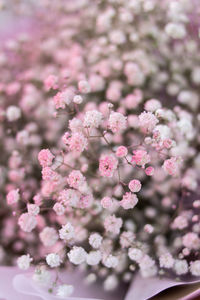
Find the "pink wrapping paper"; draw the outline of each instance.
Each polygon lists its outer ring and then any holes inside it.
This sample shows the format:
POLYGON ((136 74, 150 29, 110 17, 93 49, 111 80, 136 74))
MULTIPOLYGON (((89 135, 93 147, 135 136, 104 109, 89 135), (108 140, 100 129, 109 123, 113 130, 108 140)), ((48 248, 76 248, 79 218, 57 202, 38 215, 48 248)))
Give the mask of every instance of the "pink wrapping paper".
MULTIPOLYGON (((89 286, 85 285, 84 282, 85 273, 73 272, 71 273, 67 272, 63 272, 61 276, 64 282, 75 285, 75 292, 73 297, 64 298, 67 300, 146 300, 171 287, 182 285, 187 285, 200 281, 199 279, 191 281, 183 281, 177 282, 171 279, 160 279, 156 277, 147 279, 141 278, 139 274, 135 276, 135 277, 127 293, 123 290, 123 286, 113 293, 104 292, 100 282, 89 286)), ((46 300, 55 300, 60 298, 51 295, 32 281, 32 273, 28 272, 26 273, 20 272, 18 268, 12 267, 0 267, 0 300, 15 300, 13 299, 22 300, 37 300, 41 299, 46 300)), ((189 300, 194 299, 194 297, 200 296, 200 288, 185 297, 179 298, 181 300, 189 300)))

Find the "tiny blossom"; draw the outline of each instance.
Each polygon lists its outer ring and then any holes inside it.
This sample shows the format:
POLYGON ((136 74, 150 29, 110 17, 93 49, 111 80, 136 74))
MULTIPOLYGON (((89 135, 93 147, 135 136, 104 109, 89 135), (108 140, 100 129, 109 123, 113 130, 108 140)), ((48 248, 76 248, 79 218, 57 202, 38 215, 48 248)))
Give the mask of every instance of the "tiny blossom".
POLYGON ((85 183, 85 178, 79 170, 73 170, 69 175, 67 180, 69 185, 74 188, 77 189, 85 183))
POLYGON ((193 232, 188 232, 190 233, 186 233, 183 237, 183 245, 188 248, 190 249, 194 249, 196 250, 200 249, 200 240, 197 234, 193 232))
POLYGON ((133 242, 135 238, 135 235, 130 231, 124 231, 120 236, 120 246, 121 244, 122 248, 126 248, 130 247, 133 242))
POLYGON ((58 78, 54 75, 50 74, 52 75, 50 75, 45 79, 44 84, 46 89, 49 90, 52 88, 53 89, 57 88, 57 82, 58 78))
POLYGON ((180 23, 168 23, 165 28, 166 33, 171 37, 175 39, 181 39, 185 37, 186 33, 186 31, 184 25, 180 23))
POLYGON ((19 191, 19 189, 15 189, 17 190, 11 190, 7 195, 7 197, 6 195, 8 205, 12 205, 18 202, 20 198, 19 191))
POLYGON ((53 160, 55 156, 51 153, 49 149, 44 149, 40 151, 38 155, 38 159, 41 166, 43 167, 47 167, 51 165, 53 160))
POLYGON ((115 215, 110 216, 106 217, 104 224, 105 230, 108 232, 115 234, 119 234, 120 230, 121 226, 122 228, 122 223, 123 223, 121 218, 116 218, 115 215))
POLYGON ((83 99, 81 95, 75 95, 73 99, 73 102, 77 104, 81 104, 83 101, 83 99))
POLYGON ((164 171, 168 174, 172 176, 177 176, 179 172, 179 163, 176 157, 172 157, 172 158, 165 160, 163 166, 164 171))
POLYGON ((68 222, 67 224, 63 225, 61 229, 59 230, 59 234, 60 238, 67 241, 72 239, 72 237, 73 239, 75 235, 74 228, 71 224, 71 223, 68 222))
POLYGON ((188 264, 186 260, 180 260, 176 259, 174 265, 174 269, 176 274, 179 275, 183 275, 187 273, 188 273, 188 264))
POLYGON ((87 111, 84 118, 84 123, 82 124, 86 127, 94 128, 98 128, 100 125, 102 121, 102 113, 96 110, 89 110, 91 111, 87 111))
POLYGON ((136 248, 129 248, 128 255, 130 259, 137 262, 137 263, 141 263, 140 262, 142 259, 144 255, 142 251, 140 249, 136 248))
POLYGON ((53 101, 54 99, 54 104, 56 109, 60 109, 58 108, 64 109, 66 104, 65 102, 65 98, 62 92, 59 92, 54 96, 53 101))
POLYGON ((51 267, 54 268, 52 267, 56 267, 60 266, 61 262, 62 264, 62 261, 59 255, 55 253, 51 253, 47 255, 46 260, 47 264, 51 267))
POLYGON ((186 228, 188 225, 188 221, 186 217, 184 216, 177 216, 174 220, 174 221, 172 225, 173 228, 176 228, 181 230, 182 229, 186 228))
POLYGON ((116 112, 112 112, 110 115, 108 123, 109 127, 113 133, 115 133, 119 131, 121 131, 125 129, 126 129, 127 124, 126 117, 120 113, 116 112))
POLYGON ((21 116, 21 109, 19 107, 15 106, 9 106, 7 109, 6 114, 6 118, 7 116, 8 121, 12 122, 18 120, 21 116))
POLYGON ((146 175, 149 176, 153 176, 154 174, 154 168, 150 166, 146 168, 145 171, 146 175))
POLYGON ((134 152, 133 150, 132 162, 136 163, 138 165, 143 167, 144 168, 146 164, 150 162, 150 155, 148 154, 147 153, 145 150, 135 150, 134 152))
POLYGON ((65 208, 62 204, 57 202, 57 203, 54 204, 53 209, 56 213, 59 217, 60 216, 64 214, 65 212, 65 208))
POLYGON ((108 177, 112 177, 114 173, 114 172, 117 168, 118 164, 118 160, 112 155, 102 155, 99 162, 99 169, 101 176, 108 177))
POLYGON ((27 204, 27 209, 29 214, 31 214, 35 216, 39 214, 40 210, 39 206, 38 206, 34 204, 27 204))
POLYGON ((141 129, 144 133, 147 133, 152 132, 158 122, 158 120, 153 113, 149 112, 144 112, 139 115, 139 125, 141 129))
POLYGON ((135 179, 130 181, 128 186, 131 191, 131 192, 135 193, 140 191, 141 189, 141 182, 138 180, 135 179))
POLYGON ((156 110, 161 108, 161 104, 159 100, 155 99, 152 99, 148 100, 145 104, 145 110, 152 112, 155 112, 156 110))
POLYGON ((86 259, 86 263, 89 265, 98 265, 100 263, 102 256, 100 251, 98 250, 96 251, 92 251, 87 254, 86 259))
POLYGON ((154 276, 157 274, 157 268, 155 264, 155 262, 150 256, 146 255, 144 255, 144 256, 140 262, 139 265, 141 274, 143 278, 146 278, 154 276))
POLYGON ((74 132, 76 133, 73 133, 71 137, 70 137, 68 141, 69 147, 70 150, 75 152, 80 153, 84 151, 86 149, 87 149, 88 144, 87 139, 83 134, 79 132, 74 132))
POLYGON ((131 209, 135 207, 138 202, 138 199, 136 195, 129 192, 125 193, 125 194, 120 202, 120 206, 121 206, 125 209, 131 209))
POLYGON ((150 234, 153 233, 154 229, 154 227, 150 224, 146 224, 144 227, 144 231, 150 234))
POLYGON ((49 167, 44 167, 42 170, 42 176, 43 180, 52 180, 52 181, 57 179, 58 178, 58 174, 55 172, 49 167))
POLYGON ((25 255, 20 256, 17 260, 17 264, 19 268, 23 270, 27 270, 30 266, 31 261, 33 260, 30 256, 29 254, 25 255))
POLYGON ((101 201, 101 204, 103 208, 108 209, 112 207, 113 206, 113 202, 112 198, 108 197, 104 197, 101 201))
POLYGON ((98 233, 92 233, 89 237, 89 243, 93 248, 97 249, 101 246, 102 242, 102 238, 103 239, 101 235, 98 233))
POLYGON ((25 213, 21 215, 18 220, 18 224, 22 230, 26 232, 30 232, 35 228, 37 224, 37 220, 36 217, 31 214, 27 213, 25 213))
POLYGON ((167 253, 162 254, 159 258, 159 263, 161 268, 165 268, 169 269, 173 267, 174 263, 174 260, 171 254, 167 252, 167 253))
POLYGON ((90 92, 91 88, 89 82, 85 80, 82 80, 78 82, 78 87, 80 92, 86 94, 90 92))
POLYGON ((65 298, 70 296, 72 295, 74 291, 74 287, 71 285, 65 284, 60 285, 58 286, 56 295, 61 298, 65 299, 65 298))
POLYGON ((119 157, 125 157, 128 153, 128 151, 126 147, 125 146, 121 146, 117 148, 116 152, 116 156, 119 157))
POLYGON ((44 246, 49 247, 53 246, 57 241, 58 239, 58 235, 55 229, 50 227, 45 227, 40 233, 39 235, 40 239, 42 242, 44 246))
POLYGON ((80 197, 77 191, 72 189, 64 189, 66 190, 62 190, 59 194, 59 200, 66 206, 77 207, 80 200, 80 197))
POLYGON ((106 257, 103 261, 103 264, 108 268, 116 268, 119 263, 119 259, 117 257, 110 254, 110 255, 106 257))
POLYGON ((190 268, 189 266, 190 272, 193 276, 200 276, 200 260, 196 260, 196 261, 190 263, 190 268))
POLYGON ((83 264, 81 263, 85 262, 87 255, 86 251, 81 247, 74 246, 67 255, 68 255, 68 257, 70 261, 71 262, 76 265, 83 264))

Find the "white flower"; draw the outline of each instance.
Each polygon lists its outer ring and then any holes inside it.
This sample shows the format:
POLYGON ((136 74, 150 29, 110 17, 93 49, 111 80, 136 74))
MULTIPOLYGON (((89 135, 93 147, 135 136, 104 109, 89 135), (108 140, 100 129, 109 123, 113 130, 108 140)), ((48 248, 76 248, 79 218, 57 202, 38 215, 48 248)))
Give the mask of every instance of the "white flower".
POLYGON ((71 262, 76 265, 83 264, 81 263, 85 262, 87 255, 86 251, 81 247, 74 246, 70 251, 68 254, 68 255, 70 262, 71 262))
POLYGON ((81 95, 75 95, 73 99, 73 102, 77 104, 81 104, 83 101, 83 99, 81 95))
POLYGON ((190 271, 192 275, 196 276, 200 276, 200 260, 196 260, 196 261, 190 263, 190 271))
POLYGON ((15 106, 9 106, 7 109, 6 114, 6 118, 7 116, 8 121, 12 122, 18 120, 21 116, 21 111, 19 107, 15 106))
POLYGON ((28 253, 27 255, 23 255, 18 258, 17 263, 19 268, 23 270, 27 270, 30 266, 31 261, 33 260, 28 253))
POLYGON ((155 264, 155 262, 150 256, 146 255, 145 254, 139 264, 141 275, 144 278, 155 276, 157 273, 157 268, 155 264))
POLYGON ((117 257, 110 254, 110 255, 106 257, 103 261, 103 264, 108 268, 116 268, 117 264, 118 266, 119 260, 117 257))
POLYGON ((61 229, 59 230, 59 234, 60 238, 67 241, 68 240, 72 240, 70 239, 74 238, 74 228, 71 223, 68 222, 67 224, 63 225, 61 229))
POLYGON ((174 267, 174 269, 177 275, 183 275, 187 273, 188 271, 188 264, 186 260, 177 260, 179 259, 175 260, 174 267))
POLYGON ((101 235, 97 233, 94 233, 90 235, 89 239, 89 243, 93 248, 98 249, 101 245, 102 241, 102 237, 101 235))
POLYGON ((74 291, 74 287, 72 285, 62 284, 64 285, 59 285, 57 290, 57 294, 56 295, 61 298, 64 298, 72 295, 73 291, 74 291))
POLYGON ((112 112, 110 115, 108 123, 110 128, 113 133, 116 133, 117 132, 125 129, 127 124, 126 119, 126 118, 123 114, 116 112, 112 112))
POLYGON ((184 25, 180 23, 168 23, 165 28, 166 33, 171 37, 175 39, 181 39, 185 37, 186 35, 186 30, 184 25))
POLYGON ((140 249, 136 248, 129 248, 128 255, 130 259, 137 262, 138 263, 139 263, 144 255, 142 251, 140 249))
POLYGON ((99 264, 99 263, 101 259, 102 258, 101 253, 100 251, 92 251, 88 253, 86 259, 87 264, 90 265, 95 265, 99 264))
POLYGON ((62 262, 62 261, 59 255, 55 253, 51 253, 47 255, 46 260, 47 264, 51 267, 53 268, 54 267, 58 267, 62 262))
POLYGON ((169 253, 165 253, 161 255, 159 259, 160 267, 163 268, 163 267, 168 269, 173 267, 174 263, 174 260, 171 254, 169 253))
POLYGON ((29 204, 27 205, 28 213, 35 216, 39 214, 40 210, 39 206, 38 206, 34 204, 29 204))
POLYGON ((84 126, 87 127, 98 128, 100 125, 102 121, 102 116, 101 112, 100 112, 96 110, 89 110, 91 111, 87 111, 84 118, 84 126))
POLYGON ((49 247, 53 246, 57 241, 58 239, 58 235, 55 229, 50 227, 45 227, 39 235, 40 239, 44 245, 44 246, 49 247))

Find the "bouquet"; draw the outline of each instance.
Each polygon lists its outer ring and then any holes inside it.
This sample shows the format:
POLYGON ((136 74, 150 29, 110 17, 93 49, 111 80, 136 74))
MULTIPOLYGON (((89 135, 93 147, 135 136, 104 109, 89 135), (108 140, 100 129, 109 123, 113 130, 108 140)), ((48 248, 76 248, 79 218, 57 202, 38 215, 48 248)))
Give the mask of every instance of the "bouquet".
POLYGON ((75 268, 88 271, 87 282, 92 283, 100 278, 106 291, 115 290, 122 282, 131 283, 134 274, 138 272, 145 278, 157 276, 183 280, 188 274, 193 278, 200 276, 200 233, 199 212, 200 138, 199 89, 200 79, 198 26, 199 28, 198 3, 194 1, 114 0, 105 1, 77 0, 73 1, 42 1, 34 13, 34 34, 21 34, 15 39, 6 42, 0 53, 1 74, 0 78, 1 108, 1 212, 1 258, 11 264, 16 261, 20 269, 27 270, 31 264, 36 265, 34 280, 49 287, 49 293, 54 293, 63 298, 73 294, 73 286, 59 281, 59 270, 75 268), (52 284, 49 271, 52 267, 58 271, 52 284))

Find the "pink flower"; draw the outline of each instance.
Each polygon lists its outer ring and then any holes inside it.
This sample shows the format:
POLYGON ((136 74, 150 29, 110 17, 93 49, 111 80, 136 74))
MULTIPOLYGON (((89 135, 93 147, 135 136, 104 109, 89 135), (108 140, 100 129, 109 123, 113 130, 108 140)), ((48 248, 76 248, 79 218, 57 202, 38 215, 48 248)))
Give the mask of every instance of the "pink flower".
POLYGON ((34 215, 27 213, 25 213, 21 215, 18 220, 18 224, 22 230, 26 232, 30 232, 36 227, 37 223, 36 217, 34 215))
POLYGON ((19 189, 15 189, 17 190, 11 190, 7 195, 7 203, 8 205, 12 205, 18 202, 20 198, 19 191, 19 189))
POLYGON ((126 129, 127 125, 126 117, 120 113, 116 112, 112 112, 110 115, 108 123, 109 127, 113 133, 115 133, 119 131, 121 131, 125 129, 126 129))
POLYGON ((146 166, 144 165, 150 162, 150 155, 148 154, 147 153, 145 150, 135 150, 137 151, 133 151, 132 161, 130 162, 133 162, 138 165, 143 167, 143 168, 146 166))
POLYGON ((179 162, 177 158, 176 157, 172 157, 172 158, 165 160, 164 165, 163 163, 163 168, 166 173, 172 176, 177 176, 179 172, 179 162))
POLYGON ((44 149, 40 151, 38 155, 38 159, 41 166, 43 167, 47 167, 51 165, 53 160, 55 157, 50 151, 49 149, 44 149))
POLYGON ((90 92, 91 90, 91 88, 88 82, 89 81, 84 80, 80 80, 82 81, 79 81, 78 86, 78 88, 80 92, 86 94, 90 92))
POLYGON ((196 250, 200 249, 200 240, 197 234, 193 232, 190 232, 186 234, 183 237, 183 245, 187 248, 196 250))
POLYGON ((49 167, 46 167, 42 169, 42 176, 43 180, 53 180, 51 181, 55 180, 58 175, 58 174, 49 167))
POLYGON ((68 88, 61 92, 59 92, 54 96, 53 101, 54 99, 55 108, 57 109, 61 108, 64 109, 66 104, 68 105, 72 102, 74 95, 74 93, 72 89, 68 88))
POLYGON ((35 204, 29 204, 31 203, 27 204, 27 207, 28 213, 35 216, 39 214, 40 210, 39 206, 35 204))
POLYGON ((136 193, 134 192, 139 192, 141 189, 141 182, 138 180, 132 180, 130 181, 128 186, 131 191, 131 192, 136 193))
POLYGON ((104 226, 106 231, 117 235, 118 234, 120 233, 120 228, 122 227, 122 223, 123 223, 121 218, 116 218, 116 216, 114 215, 110 216, 109 216, 105 219, 104 224, 104 226))
POLYGON ((91 206, 93 202, 93 200, 94 200, 92 195, 88 194, 89 195, 85 195, 80 198, 79 205, 80 208, 83 209, 91 207, 91 206))
POLYGON ((79 170, 73 170, 69 175, 67 180, 69 185, 74 188, 77 189, 85 183, 85 178, 79 170))
POLYGON ((154 168, 150 166, 146 168, 145 171, 146 175, 149 176, 153 176, 154 174, 154 168))
POLYGON ((120 146, 117 148, 116 155, 118 157, 125 157, 128 153, 128 151, 126 147, 124 146, 120 146))
POLYGON ((120 206, 121 206, 125 209, 131 209, 135 207, 138 202, 138 199, 136 195, 129 192, 125 193, 125 194, 120 202, 120 206))
POLYGON ((45 79, 44 83, 46 90, 50 90, 52 87, 52 89, 56 89, 57 87, 57 82, 58 78, 54 75, 50 75, 45 79))
POLYGON ((99 169, 101 176, 108 177, 112 177, 114 173, 114 172, 117 168, 118 164, 118 160, 112 155, 103 155, 100 159, 99 165, 99 169))
POLYGON ((61 108, 64 109, 66 104, 65 101, 65 99, 62 92, 58 92, 54 97, 53 99, 54 101, 55 108, 57 109, 61 108))
POLYGON ((57 202, 57 203, 54 204, 53 209, 56 213, 58 216, 63 215, 65 212, 65 208, 62 204, 57 202))
POLYGON ((103 208, 107 209, 111 208, 113 204, 113 200, 109 197, 105 197, 101 200, 101 204, 103 208))
POLYGON ((152 132, 158 122, 158 120, 153 113, 149 112, 144 112, 139 115, 139 125, 141 129, 144 133, 147 133, 152 132))
POLYGON ((84 151, 84 150, 88 148, 87 147, 88 143, 86 138, 85 137, 82 133, 80 133, 76 132, 72 134, 71 138, 67 139, 69 140, 69 146, 70 150, 75 152, 80 153, 84 151))

